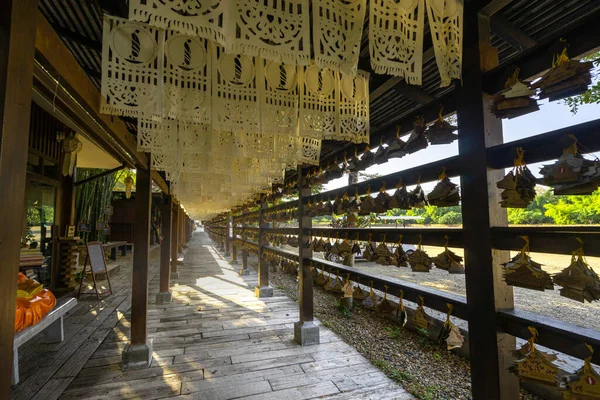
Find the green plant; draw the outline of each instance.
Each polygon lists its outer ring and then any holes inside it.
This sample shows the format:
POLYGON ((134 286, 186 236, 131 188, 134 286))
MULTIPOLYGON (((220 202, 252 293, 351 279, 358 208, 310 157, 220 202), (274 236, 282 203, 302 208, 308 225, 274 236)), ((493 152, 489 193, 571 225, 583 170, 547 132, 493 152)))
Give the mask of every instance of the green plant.
POLYGON ((395 380, 397 381, 410 382, 414 379, 410 372, 406 371, 399 371, 395 369, 393 369, 391 375, 390 373, 390 378, 395 380))
POLYGON ((440 353, 437 352, 433 354, 434 359, 436 360, 440 360, 441 358, 441 357, 440 353))
POLYGON ((397 327, 386 327, 386 332, 390 338, 394 339, 398 339, 402 334, 402 332, 401 328, 396 326, 397 327))
POLYGON ((340 301, 339 300, 336 304, 336 307, 341 315, 346 318, 350 318, 352 316, 352 312, 346 306, 342 305, 340 301))
POLYGON ((377 359, 372 361, 373 365, 385 372, 389 367, 389 363, 386 360, 382 359, 377 359))

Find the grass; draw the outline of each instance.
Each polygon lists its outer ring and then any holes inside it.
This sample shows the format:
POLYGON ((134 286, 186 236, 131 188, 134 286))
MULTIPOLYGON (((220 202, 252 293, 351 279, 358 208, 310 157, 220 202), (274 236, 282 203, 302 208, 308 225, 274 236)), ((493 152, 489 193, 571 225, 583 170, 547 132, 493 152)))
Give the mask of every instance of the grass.
POLYGON ((352 317, 352 312, 346 306, 342 305, 340 301, 339 300, 336 304, 336 306, 340 314, 341 315, 346 318, 348 318, 352 317))
POLYGON ((393 327, 388 327, 386 328, 386 332, 390 338, 395 339, 396 339, 400 338, 402 334, 402 329, 399 327, 395 326, 393 327))

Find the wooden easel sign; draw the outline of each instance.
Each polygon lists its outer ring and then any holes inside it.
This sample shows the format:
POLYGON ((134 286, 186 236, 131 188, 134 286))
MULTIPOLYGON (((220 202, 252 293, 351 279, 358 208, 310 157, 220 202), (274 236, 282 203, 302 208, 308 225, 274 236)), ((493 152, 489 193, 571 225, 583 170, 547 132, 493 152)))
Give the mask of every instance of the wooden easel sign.
MULTIPOLYGON (((97 286, 96 278, 96 274, 101 273, 105 273, 108 284, 109 290, 101 294, 112 294, 112 290, 109 276, 105 261, 104 250, 101 242, 95 241, 87 243, 87 255, 82 273, 78 294, 78 299, 83 285, 83 281, 85 277, 88 261, 89 260, 90 267, 95 293, 98 299, 100 299, 100 293, 97 286)), ((84 294, 91 294, 94 292, 84 292, 84 294)))

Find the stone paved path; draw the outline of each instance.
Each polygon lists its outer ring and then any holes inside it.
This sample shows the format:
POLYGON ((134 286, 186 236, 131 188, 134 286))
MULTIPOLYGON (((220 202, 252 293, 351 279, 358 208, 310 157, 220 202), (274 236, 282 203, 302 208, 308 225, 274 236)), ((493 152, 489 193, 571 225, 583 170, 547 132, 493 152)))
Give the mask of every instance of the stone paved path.
MULTIPOLYGON (((276 289, 273 298, 256 299, 253 289, 257 282, 256 270, 243 277, 238 274, 239 266, 232 266, 214 249, 205 232, 196 232, 191 240, 183 265, 179 267, 179 279, 172 284, 173 303, 159 306, 154 301, 158 286, 158 273, 153 266, 150 285, 149 334, 154 343, 154 359, 149 369, 121 372, 120 356, 129 336, 128 308, 110 308, 109 326, 104 326, 104 335, 81 342, 79 363, 72 368, 56 371, 38 392, 26 391, 36 398, 89 399, 141 398, 146 399, 170 398, 185 399, 286 399, 295 400, 317 398, 340 399, 412 399, 410 395, 371 364, 353 348, 342 341, 327 328, 321 326, 321 345, 302 347, 293 342, 293 324, 298 318, 298 305, 276 289), (86 343, 96 346, 85 352, 86 343)), ((123 291, 118 294, 125 297, 131 292, 123 291)))

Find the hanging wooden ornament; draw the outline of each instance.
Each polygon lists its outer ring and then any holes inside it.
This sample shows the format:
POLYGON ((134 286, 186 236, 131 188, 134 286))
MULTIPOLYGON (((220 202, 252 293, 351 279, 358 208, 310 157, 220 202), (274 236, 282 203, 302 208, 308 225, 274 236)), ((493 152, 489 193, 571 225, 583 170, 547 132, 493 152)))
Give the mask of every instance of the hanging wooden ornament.
POLYGON ((402 209, 410 209, 409 195, 401 179, 396 186, 396 191, 391 197, 388 203, 389 209, 393 209, 397 208, 402 209))
POLYGON ((415 189, 411 191, 408 195, 409 207, 412 208, 423 208, 427 205, 427 201, 423 190, 421 186, 421 176, 419 176, 415 189))
POLYGON ((413 124, 413 131, 409 137, 405 145, 404 150, 407 154, 411 154, 420 150, 424 149, 428 146, 428 142, 426 136, 425 138, 426 125, 423 117, 418 117, 413 124))
POLYGON ((427 254, 423 249, 422 244, 422 235, 419 235, 419 242, 416 250, 410 255, 408 260, 413 272, 429 272, 433 266, 431 258, 427 254))
POLYGON ((398 267, 408 267, 408 257, 406 253, 403 248, 402 241, 402 236, 401 234, 397 245, 397 246, 392 255, 392 264, 398 267))
POLYGON ((584 364, 582 368, 577 371, 575 376, 568 377, 567 387, 570 391, 570 397, 564 396, 570 400, 587 400, 600 399, 600 375, 592 366, 591 361, 593 354, 593 347, 586 343, 585 344, 590 353, 590 355, 584 359, 584 364))
POLYGON ((342 289, 344 299, 345 298, 353 298, 354 296, 354 287, 351 281, 350 280, 350 273, 347 273, 346 278, 344 285, 342 289))
POLYGON ((124 182, 126 190, 126 197, 128 200, 131 196, 132 188, 134 184, 134 180, 131 174, 132 173, 128 173, 124 180, 124 182))
POLYGON ((386 192, 386 188, 385 183, 382 183, 380 190, 374 201, 375 203, 375 212, 378 213, 383 213, 387 211, 388 209, 388 204, 391 196, 386 192))
POLYGON ((329 281, 328 282, 324 287, 325 290, 332 292, 336 294, 340 294, 343 293, 344 283, 340 277, 339 276, 339 270, 336 270, 336 274, 332 276, 330 275, 329 281))
POLYGON ((353 243, 352 246, 351 253, 356 255, 360 255, 361 253, 361 248, 359 243, 359 239, 360 235, 361 234, 357 233, 356 238, 353 243))
POLYGON ((393 313, 397 310, 398 306, 398 305, 387 298, 388 290, 389 289, 387 285, 384 286, 385 289, 384 296, 382 300, 378 303, 376 308, 378 313, 382 315, 393 315, 393 313))
POLYGON ((520 236, 525 242, 525 244, 519 253, 508 262, 503 264, 504 268, 504 279, 508 285, 521 287, 541 291, 554 289, 552 279, 548 273, 542 270, 542 265, 532 260, 529 255, 529 240, 528 236, 520 236))
POLYGON ((312 265, 310 265, 310 270, 311 276, 313 280, 313 283, 320 275, 320 274, 317 268, 316 268, 312 265))
POLYGON ((452 133, 458 129, 458 127, 452 125, 443 119, 443 106, 441 106, 439 111, 438 118, 432 125, 428 127, 425 134, 431 145, 443 144, 447 144, 451 143, 457 139, 459 135, 452 133))
POLYGON ((377 305, 379 301, 379 300, 375 293, 374 294, 373 285, 373 281, 370 281, 370 288, 369 293, 363 301, 362 303, 363 307, 364 307, 371 310, 376 310, 377 305))
POLYGON ((589 61, 585 62, 581 62, 578 60, 570 60, 567 54, 567 46, 565 41, 563 50, 559 54, 555 54, 553 58, 552 68, 537 82, 530 86, 535 89, 540 89, 539 96, 540 99, 549 98, 550 101, 554 101, 584 93, 588 88, 591 83, 591 74, 590 72, 593 67, 593 62, 589 61))
POLYGON ((406 142, 400 139, 400 131, 401 129, 399 125, 396 130, 396 135, 394 139, 389 144, 387 148, 387 159, 401 158, 408 154, 406 150, 405 151, 406 146, 406 142))
POLYGON ((361 302, 368 296, 368 292, 361 287, 360 282, 360 278, 357 278, 356 286, 354 286, 353 293, 352 295, 354 299, 361 301, 361 302))
POLYGON ((501 196, 502 201, 500 203, 503 208, 526 208, 536 195, 535 189, 536 179, 527 167, 524 161, 524 152, 522 148, 516 147, 517 156, 514 161, 514 167, 512 171, 507 174, 504 178, 495 184, 499 189, 503 189, 501 196))
POLYGON ((399 301, 398 306, 396 312, 396 319, 402 328, 403 327, 404 327, 408 319, 408 317, 405 306, 403 302, 404 291, 400 289, 399 301))
POLYGON ((460 199, 458 185, 452 183, 446 173, 446 168, 444 167, 439 177, 439 181, 431 192, 427 196, 427 202, 431 205, 442 207, 458 206, 460 199))
POLYGON ((510 119, 540 110, 536 100, 531 97, 535 95, 535 91, 531 89, 518 79, 520 69, 516 68, 512 76, 508 79, 504 85, 505 89, 493 97, 493 103, 490 108, 493 114, 498 118, 508 118, 510 119))
POLYGON ((447 271, 452 274, 465 274, 465 269, 462 264, 463 258, 455 254, 455 253, 448 249, 448 245, 449 239, 446 234, 445 250, 437 256, 432 259, 433 262, 436 267, 447 271))
POLYGON ((450 317, 452 313, 453 309, 453 304, 447 303, 448 310, 445 322, 443 324, 438 337, 438 341, 441 343, 445 342, 448 350, 450 350, 462 347, 464 340, 464 338, 457 327, 452 323, 450 317))
POLYGON ((377 247, 375 251, 376 255, 376 263, 380 264, 381 265, 391 265, 392 263, 392 254, 386 244, 386 236, 384 233, 383 240, 377 247))
POLYGON ((379 145, 376 152, 375 153, 374 161, 373 165, 378 165, 384 163, 388 161, 388 154, 387 147, 383 142, 383 136, 381 136, 379 145))
POLYGON ((326 285, 328 281, 328 277, 326 276, 325 275, 325 270, 326 269, 322 268, 318 277, 316 278, 315 283, 318 286, 324 286, 326 285))
POLYGON ((412 319, 414 325, 418 328, 427 330, 429 326, 429 317, 426 313, 424 309, 424 300, 423 296, 418 296, 419 300, 417 309, 416 309, 412 319))
MULTIPOLYGON (((360 197, 358 191, 358 187, 356 187, 355 190, 355 194, 353 198, 350 203, 348 210, 349 213, 359 213, 360 211, 360 197)), ((355 222, 357 221, 352 221, 355 222)))
POLYGON ((371 197, 371 189, 369 185, 368 188, 366 195, 361 198, 359 215, 368 215, 371 213, 375 212, 375 203, 373 197, 371 197))
POLYGON ((552 362, 558 358, 554 355, 543 352, 536 347, 535 343, 538 333, 536 329, 530 326, 528 328, 532 336, 528 339, 528 343, 514 353, 518 358, 515 362, 515 368, 511 369, 518 375, 521 380, 548 385, 555 386, 567 374, 552 362))
POLYGON ((589 302, 600 300, 600 278, 590 266, 586 262, 581 239, 577 238, 581 245, 577 250, 573 251, 570 265, 559 273, 553 276, 554 284, 561 286, 560 295, 583 303, 586 299, 589 302))
POLYGON ((357 166, 358 170, 364 170, 375 164, 375 154, 371 151, 370 146, 366 145, 365 149, 357 166))
POLYGON ((546 165, 540 169, 540 173, 544 178, 544 184, 553 187, 555 195, 587 195, 591 194, 596 190, 600 184, 600 160, 589 160, 584 158, 579 152, 577 139, 573 134, 568 135, 573 141, 572 145, 563 150, 562 156, 553 165, 546 165))

